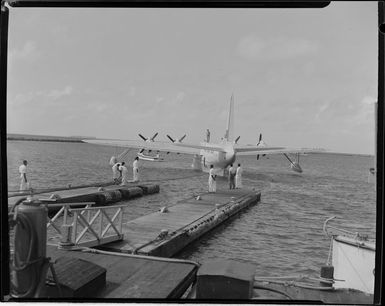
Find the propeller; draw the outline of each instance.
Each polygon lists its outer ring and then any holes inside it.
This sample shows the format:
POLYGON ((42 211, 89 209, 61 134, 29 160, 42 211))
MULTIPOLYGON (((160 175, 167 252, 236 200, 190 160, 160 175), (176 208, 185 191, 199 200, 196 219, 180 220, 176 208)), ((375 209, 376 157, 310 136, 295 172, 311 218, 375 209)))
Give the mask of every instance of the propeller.
POLYGON ((141 137, 144 141, 147 141, 147 138, 142 135, 140 133, 138 134, 140 138, 141 137))
POLYGON ((259 138, 259 142, 258 140, 257 146, 261 144, 262 139, 262 135, 260 132, 259 138))
POLYGON ((237 143, 241 136, 239 136, 235 139, 234 143, 237 144, 237 143))
POLYGON ((141 134, 140 133, 138 134, 140 138, 141 137, 144 141, 149 141, 154 142, 155 139, 158 134, 158 132, 156 132, 151 138, 147 138, 145 137, 141 134))
POLYGON ((158 133, 157 131, 151 139, 151 141, 154 141, 156 137, 158 134, 158 133))
POLYGON ((184 134, 178 141, 178 142, 182 142, 186 136, 186 134, 184 134))
POLYGON ((179 143, 183 141, 186 136, 186 134, 185 134, 180 138, 176 141, 176 140, 171 137, 171 136, 167 134, 168 135, 166 135, 171 142, 175 143, 175 142, 179 143))
POLYGON ((174 143, 175 141, 172 137, 167 134, 167 136, 170 140, 170 141, 174 143))
MULTIPOLYGON (((262 135, 260 132, 259 138, 259 142, 258 140, 257 146, 259 146, 261 143, 262 139, 262 135)), ((257 156, 257 160, 259 160, 259 153, 257 156)))

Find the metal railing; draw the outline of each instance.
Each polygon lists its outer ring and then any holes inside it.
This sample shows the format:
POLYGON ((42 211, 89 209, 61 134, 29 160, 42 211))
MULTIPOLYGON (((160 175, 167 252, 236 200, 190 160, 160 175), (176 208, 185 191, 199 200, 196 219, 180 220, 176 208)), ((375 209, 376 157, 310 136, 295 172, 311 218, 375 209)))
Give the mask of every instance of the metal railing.
POLYGON ((84 206, 87 208, 95 204, 94 202, 85 202, 81 203, 76 203, 52 204, 48 204, 47 207, 61 207, 57 213, 51 218, 48 215, 47 220, 47 229, 50 227, 54 228, 54 229, 58 234, 62 235, 61 226, 60 224, 60 226, 55 223, 62 215, 63 217, 62 224, 66 225, 68 219, 71 214, 70 212, 71 206, 84 206))
POLYGON ((117 206, 99 207, 93 207, 70 209, 68 210, 73 214, 72 233, 71 242, 75 244, 75 245, 91 247, 123 239, 122 228, 124 205, 115 205, 117 206), (116 210, 111 217, 107 214, 106 210, 116 210), (87 217, 83 216, 86 211, 87 213, 87 217))
POLYGON ((86 202, 82 203, 49 204, 49 207, 61 207, 54 217, 47 219, 47 229, 51 227, 62 237, 59 244, 61 247, 72 246, 78 246, 91 247, 123 239, 122 229, 124 205, 109 206, 103 207, 92 207, 93 202, 86 202), (71 208, 71 206, 81 206, 87 206, 79 208, 71 208), (62 221, 60 226, 58 221, 62 221))

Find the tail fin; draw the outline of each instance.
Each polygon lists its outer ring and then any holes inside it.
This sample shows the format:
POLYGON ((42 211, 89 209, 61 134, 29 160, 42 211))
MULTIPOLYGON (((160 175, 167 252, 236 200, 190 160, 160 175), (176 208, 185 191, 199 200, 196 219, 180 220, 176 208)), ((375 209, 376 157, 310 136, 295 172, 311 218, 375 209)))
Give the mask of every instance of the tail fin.
POLYGON ((232 94, 230 102, 229 116, 228 119, 226 132, 224 137, 227 141, 231 141, 232 142, 234 138, 234 98, 233 94, 232 94))

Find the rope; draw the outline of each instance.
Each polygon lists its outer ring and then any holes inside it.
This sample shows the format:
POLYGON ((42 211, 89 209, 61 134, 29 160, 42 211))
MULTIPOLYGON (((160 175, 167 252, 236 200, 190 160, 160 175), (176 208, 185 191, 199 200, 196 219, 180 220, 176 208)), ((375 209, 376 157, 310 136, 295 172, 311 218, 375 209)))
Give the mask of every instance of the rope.
POLYGON ((326 262, 326 266, 327 264, 329 267, 331 258, 332 253, 332 249, 333 237, 331 237, 330 245, 329 250, 328 257, 326 262))
POLYGON ((254 277, 254 280, 259 281, 265 281, 285 279, 307 279, 317 281, 321 281, 327 283, 334 283, 334 281, 342 281, 344 280, 332 279, 325 278, 319 277, 313 277, 305 275, 299 275, 297 276, 286 276, 268 277, 254 277))
MULTIPOLYGON (((265 281, 274 284, 281 284, 285 286, 293 286, 306 289, 319 290, 327 291, 334 290, 334 287, 327 287, 315 286, 308 284, 303 283, 294 281, 281 281, 267 280, 265 281)), ((261 281, 263 280, 259 280, 257 281, 261 281)))
POLYGON ((17 256, 17 252, 14 252, 12 261, 10 263, 10 269, 19 272, 24 270, 32 266, 33 270, 30 281, 30 287, 24 292, 18 292, 15 284, 11 282, 11 296, 18 298, 23 298, 27 297, 33 293, 37 287, 39 281, 38 276, 37 265, 32 265, 38 262, 46 259, 44 258, 38 258, 34 260, 31 260, 33 248, 36 245, 37 237, 36 231, 28 218, 22 214, 18 214, 16 222, 15 233, 14 237, 17 237, 18 226, 23 226, 30 235, 30 242, 27 257, 24 262, 19 262, 17 256))
MULTIPOLYGON (((93 253, 99 254, 103 254, 117 256, 133 258, 145 259, 159 261, 163 262, 180 263, 192 264, 198 268, 200 267, 200 264, 193 261, 188 260, 178 259, 159 257, 144 255, 131 254, 123 253, 119 252, 119 253, 115 252, 105 251, 102 250, 85 247, 72 247, 72 248, 68 250, 75 251, 79 251, 93 253)), ((56 246, 58 245, 53 245, 56 246)))
POLYGON ((54 268, 54 264, 51 262, 50 261, 49 265, 51 272, 53 278, 56 285, 58 289, 59 295, 59 297, 63 297, 63 294, 60 283, 59 282, 56 272, 54 268))

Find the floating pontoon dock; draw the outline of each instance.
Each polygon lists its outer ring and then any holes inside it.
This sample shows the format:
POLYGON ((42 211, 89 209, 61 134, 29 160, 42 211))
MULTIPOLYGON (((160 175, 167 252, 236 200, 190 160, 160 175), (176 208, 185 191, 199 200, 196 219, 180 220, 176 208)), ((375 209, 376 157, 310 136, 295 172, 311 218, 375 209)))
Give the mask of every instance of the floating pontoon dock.
POLYGON ((259 192, 238 189, 234 190, 222 190, 215 193, 205 193, 199 196, 180 201, 175 205, 168 208, 168 212, 156 212, 136 219, 123 224, 122 228, 123 240, 106 244, 100 247, 108 250, 128 253, 167 257, 171 257, 197 238, 238 213, 242 210, 260 201, 261 194, 259 192))
MULTIPOLYGON (((72 188, 57 190, 52 190, 48 192, 38 193, 33 195, 44 203, 69 203, 90 202, 94 202, 98 205, 104 205, 130 199, 144 195, 158 193, 160 188, 159 185, 152 185, 144 183, 141 184, 136 182, 137 183, 131 183, 126 186, 114 185, 111 183, 102 187, 94 186, 79 188, 72 188)), ((29 195, 23 195, 11 194, 8 198, 8 206, 11 207, 19 200, 28 196, 29 195)))

